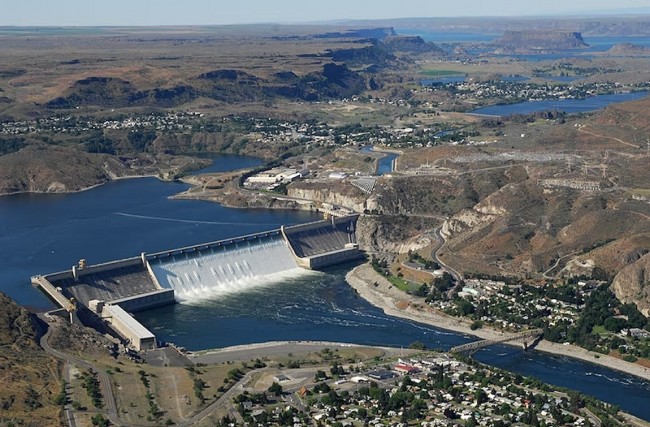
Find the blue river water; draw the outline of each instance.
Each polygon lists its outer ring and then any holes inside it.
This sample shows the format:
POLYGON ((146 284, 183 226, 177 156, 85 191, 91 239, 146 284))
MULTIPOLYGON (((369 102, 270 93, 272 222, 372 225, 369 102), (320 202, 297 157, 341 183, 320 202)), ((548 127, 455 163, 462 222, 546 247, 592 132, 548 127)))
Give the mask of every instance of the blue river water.
MULTIPOLYGON (((394 163, 398 156, 400 155, 396 153, 384 153, 386 154, 377 161, 377 168, 376 173, 380 176, 393 172, 394 168, 394 163)), ((373 151, 373 146, 365 146, 361 148, 361 152, 367 153, 373 151)))
POLYGON ((516 114, 526 114, 545 111, 562 111, 568 113, 575 113, 596 111, 603 108, 612 103, 637 100, 642 98, 648 96, 648 92, 631 92, 626 93, 603 95, 599 95, 582 99, 550 100, 546 101, 528 101, 514 104, 498 105, 480 108, 472 111, 471 113, 476 114, 498 116, 506 116, 516 114))
MULTIPOLYGON (((26 194, 0 197, 0 289, 22 305, 41 310, 51 308, 51 302, 29 284, 30 275, 65 270, 84 257, 90 264, 156 251, 246 234, 279 226, 316 220, 318 216, 306 212, 228 209, 210 202, 171 200, 167 197, 187 188, 184 184, 162 182, 149 178, 114 182, 85 192, 63 195, 26 194)), ((242 289, 240 293, 191 305, 179 304, 139 313, 136 317, 161 338, 194 350, 274 340, 326 340, 398 346, 406 346, 415 341, 421 341, 431 348, 447 349, 473 338, 386 315, 356 295, 343 278, 351 266, 340 266, 323 272, 307 273, 281 283, 253 289, 242 289)), ((650 384, 628 375, 583 362, 504 346, 498 346, 476 353, 478 360, 527 375, 532 375, 548 382, 576 389, 613 403, 642 418, 650 420, 650 384)), ((249 160, 227 157, 229 168, 236 169, 249 160)))

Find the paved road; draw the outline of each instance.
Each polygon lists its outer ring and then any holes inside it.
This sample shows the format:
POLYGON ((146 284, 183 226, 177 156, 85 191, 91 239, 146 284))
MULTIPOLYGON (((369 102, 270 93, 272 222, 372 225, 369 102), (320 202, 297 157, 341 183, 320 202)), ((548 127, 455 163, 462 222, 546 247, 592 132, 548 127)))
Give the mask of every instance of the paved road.
MULTIPOLYGON (((119 419, 115 398, 112 389, 111 381, 108 375, 100 370, 90 363, 84 360, 79 358, 55 349, 50 346, 48 340, 52 330, 53 326, 48 324, 48 328, 45 334, 43 334, 40 340, 41 347, 49 354, 54 357, 62 360, 68 364, 75 365, 87 370, 91 370, 97 372, 97 376, 100 383, 108 418, 115 425, 127 425, 119 419)), ((72 419, 71 415, 67 415, 68 420, 72 419)), ((42 321, 46 321, 45 317, 41 317, 42 321)), ((70 425, 74 427, 74 420, 70 425)))
MULTIPOLYGON (((192 426, 211 414, 217 409, 222 406, 226 406, 230 405, 231 397, 237 392, 243 391, 243 385, 247 383, 255 373, 260 372, 260 370, 252 370, 247 373, 235 384, 229 389, 218 399, 204 408, 204 409, 183 422, 176 424, 180 427, 192 426)), ((241 418, 238 412, 232 413, 232 406, 229 413, 236 418, 241 418)))
POLYGON ((432 258, 446 271, 451 274, 455 281, 459 281, 462 280, 462 275, 439 258, 439 254, 446 246, 446 242, 444 238, 441 233, 441 228, 435 228, 435 234, 438 244, 432 251, 432 258))

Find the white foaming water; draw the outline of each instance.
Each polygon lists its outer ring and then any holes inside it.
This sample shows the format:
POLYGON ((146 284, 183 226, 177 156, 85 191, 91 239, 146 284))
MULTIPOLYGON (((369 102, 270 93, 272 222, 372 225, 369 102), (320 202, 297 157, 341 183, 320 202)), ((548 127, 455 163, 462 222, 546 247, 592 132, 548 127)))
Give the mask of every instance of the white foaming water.
POLYGON ((299 267, 285 242, 280 235, 269 238, 242 242, 235 244, 167 257, 153 261, 151 265, 156 278, 162 287, 174 289, 176 300, 187 303, 194 303, 233 293, 238 293, 254 288, 309 274, 309 271, 299 267))

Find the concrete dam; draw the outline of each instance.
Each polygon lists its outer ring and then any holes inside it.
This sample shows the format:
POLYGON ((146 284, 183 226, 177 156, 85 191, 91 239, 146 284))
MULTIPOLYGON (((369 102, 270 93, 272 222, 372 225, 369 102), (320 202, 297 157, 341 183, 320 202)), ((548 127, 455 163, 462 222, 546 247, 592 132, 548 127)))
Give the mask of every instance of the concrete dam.
POLYGON ((72 320, 78 309, 88 309, 104 320, 136 350, 156 348, 156 340, 154 335, 128 314, 167 304, 213 298, 223 295, 277 282, 307 272, 363 258, 356 241, 356 223, 359 215, 353 215, 288 227, 207 243, 150 254, 143 253, 137 257, 89 266, 82 260, 70 270, 32 277, 32 283, 40 287, 57 305, 69 312, 72 320))

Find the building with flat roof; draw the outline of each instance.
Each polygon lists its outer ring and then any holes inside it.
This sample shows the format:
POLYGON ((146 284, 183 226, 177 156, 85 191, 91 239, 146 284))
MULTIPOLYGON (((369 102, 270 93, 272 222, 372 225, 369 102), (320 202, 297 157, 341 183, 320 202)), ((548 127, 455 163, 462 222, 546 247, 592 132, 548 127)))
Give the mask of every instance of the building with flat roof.
POLYGON ((128 341, 132 347, 139 351, 152 349, 156 348, 156 339, 154 334, 147 329, 134 318, 118 305, 105 305, 102 310, 102 317, 109 321, 114 329, 128 341))

